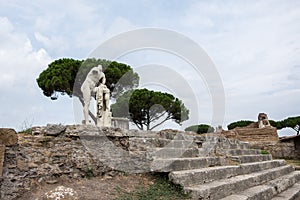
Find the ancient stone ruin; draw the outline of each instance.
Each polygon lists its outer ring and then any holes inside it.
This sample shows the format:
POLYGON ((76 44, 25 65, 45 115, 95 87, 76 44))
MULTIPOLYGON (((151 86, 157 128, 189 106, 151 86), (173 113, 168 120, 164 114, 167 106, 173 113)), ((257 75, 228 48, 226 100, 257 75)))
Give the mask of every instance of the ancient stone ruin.
MULTIPOLYGON (((296 171, 283 160, 273 160, 271 155, 262 153, 260 149, 252 149, 249 142, 224 137, 220 134, 199 134, 174 130, 150 131, 127 130, 114 128, 79 125, 66 126, 58 125, 49 125, 45 127, 34 127, 31 134, 18 134, 12 133, 9 137, 2 140, 5 146, 0 193, 0 199, 8 200, 17 198, 27 191, 43 183, 50 184, 64 179, 77 180, 91 173, 95 176, 112 175, 120 172, 124 173, 146 173, 150 172, 161 173, 168 173, 171 181, 182 186, 184 191, 191 194, 192 199, 226 199, 230 200, 239 199, 253 199, 263 200, 272 199, 276 200, 299 199, 300 193, 300 171, 296 171)), ((0 129, 1 133, 8 130, 0 129)), ((75 190, 70 192, 77 195, 75 190)))
POLYGON ((269 122, 267 114, 263 113, 259 113, 258 118, 258 128, 263 128, 267 126, 271 126, 269 122))
POLYGON ((267 114, 263 113, 259 113, 258 117, 258 121, 251 124, 245 127, 238 127, 231 130, 225 131, 227 130, 223 130, 219 133, 224 136, 228 138, 237 139, 242 141, 249 142, 250 146, 255 149, 260 149, 268 151, 273 157, 277 158, 281 158, 300 159, 300 141, 299 137, 295 137, 279 138, 277 133, 277 129, 271 126, 269 122, 267 114))
POLYGON ((278 137, 277 130, 276 128, 271 126, 269 122, 267 114, 263 113, 259 113, 258 117, 258 121, 251 124, 245 127, 238 127, 228 131, 224 130, 221 131, 221 134, 228 138, 232 138, 242 140, 240 141, 253 142, 277 142, 279 138, 278 137))

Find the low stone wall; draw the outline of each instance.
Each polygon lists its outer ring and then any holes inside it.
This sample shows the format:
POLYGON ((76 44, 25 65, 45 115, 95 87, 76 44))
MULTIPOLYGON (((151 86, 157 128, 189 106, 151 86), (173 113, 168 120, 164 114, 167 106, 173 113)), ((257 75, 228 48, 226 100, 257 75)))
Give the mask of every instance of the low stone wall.
POLYGON ((5 151, 6 147, 10 147, 16 145, 18 141, 18 139, 16 131, 12 129, 6 128, 0 128, 0 176, 2 181, 2 176, 3 166, 5 155, 5 151))
POLYGON ((258 128, 247 128, 249 127, 241 128, 236 128, 232 130, 226 131, 222 131, 221 134, 228 138, 237 139, 242 141, 251 142, 258 142, 256 141, 263 142, 276 142, 279 140, 276 128, 269 126, 270 127, 258 128))
POLYGON ((262 149, 268 151, 275 158, 281 158, 300 159, 300 149, 296 149, 296 145, 294 140, 279 140, 276 128, 269 126, 262 128, 251 128, 247 127, 243 128, 236 128, 232 130, 226 131, 222 131, 220 134, 228 138, 237 139, 242 141, 249 142, 252 148, 257 149, 262 149))
POLYGON ((125 118, 122 118, 112 117, 112 119, 111 123, 112 127, 117 128, 119 128, 129 130, 129 119, 125 118))
POLYGON ((82 144, 79 138, 74 131, 73 126, 48 125, 47 127, 36 127, 32 129, 32 134, 21 133, 7 136, 5 141, 13 141, 17 138, 19 142, 9 146, 5 146, 5 150, 2 175, 0 193, 0 199, 7 199, 5 200, 16 199, 24 190, 28 190, 34 186, 44 183, 52 184, 63 180, 78 179, 82 177, 97 176, 106 174, 115 173, 113 170, 105 166, 99 161, 94 159, 82 144))
POLYGON ((252 148, 256 149, 260 149, 268 151, 275 158, 281 158, 300 159, 300 149, 296 149, 296 144, 295 146, 294 140, 279 140, 276 128, 269 126, 262 128, 251 128, 250 126, 243 128, 236 128, 232 130, 226 131, 222 131, 221 134, 228 138, 237 139, 243 141, 249 142, 252 148))
POLYGON ((268 151, 273 157, 274 158, 294 159, 300 159, 300 151, 295 149, 295 146, 293 141, 279 141, 277 142, 255 142, 251 143, 251 148, 258 149, 260 149, 268 151))

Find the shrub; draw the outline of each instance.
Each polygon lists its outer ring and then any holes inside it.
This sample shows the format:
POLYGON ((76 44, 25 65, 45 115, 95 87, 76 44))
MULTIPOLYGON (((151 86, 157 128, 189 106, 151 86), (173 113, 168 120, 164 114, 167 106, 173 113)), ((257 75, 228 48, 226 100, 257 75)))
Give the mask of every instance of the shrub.
POLYGON ((253 121, 247 120, 239 120, 241 121, 234 122, 230 124, 227 126, 228 130, 235 129, 233 128, 240 127, 244 127, 250 125, 252 122, 253 124, 253 121))
POLYGON ((185 131, 192 131, 199 134, 214 132, 214 128, 209 125, 205 124, 202 124, 198 125, 194 125, 186 128, 185 131))

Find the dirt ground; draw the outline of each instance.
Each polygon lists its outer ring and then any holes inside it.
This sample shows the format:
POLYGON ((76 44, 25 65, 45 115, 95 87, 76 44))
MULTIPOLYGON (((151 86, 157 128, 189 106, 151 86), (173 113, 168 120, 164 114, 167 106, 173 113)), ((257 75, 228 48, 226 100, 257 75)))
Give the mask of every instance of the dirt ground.
POLYGON ((143 175, 118 175, 114 177, 95 177, 88 179, 83 179, 76 181, 70 182, 72 181, 63 181, 61 180, 54 184, 42 184, 36 187, 25 193, 22 197, 18 198, 20 200, 33 200, 38 198, 47 192, 54 189, 58 186, 63 186, 68 187, 74 189, 78 193, 79 199, 84 200, 111 200, 115 199, 123 193, 130 192, 142 187, 146 187, 151 184, 153 184, 153 178, 147 175, 143 175))

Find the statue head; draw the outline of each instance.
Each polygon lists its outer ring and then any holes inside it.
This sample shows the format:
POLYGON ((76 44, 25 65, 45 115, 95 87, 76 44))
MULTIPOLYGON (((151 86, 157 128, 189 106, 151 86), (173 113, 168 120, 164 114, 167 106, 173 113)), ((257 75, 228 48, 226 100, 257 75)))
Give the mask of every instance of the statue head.
POLYGON ((97 66, 101 72, 103 69, 101 64, 100 64, 97 66))
POLYGON ((268 118, 267 114, 263 113, 259 113, 258 117, 258 121, 267 120, 268 120, 268 118))
POLYGON ((259 113, 258 118, 259 128, 262 128, 266 126, 271 126, 269 122, 267 114, 263 113, 259 113))

